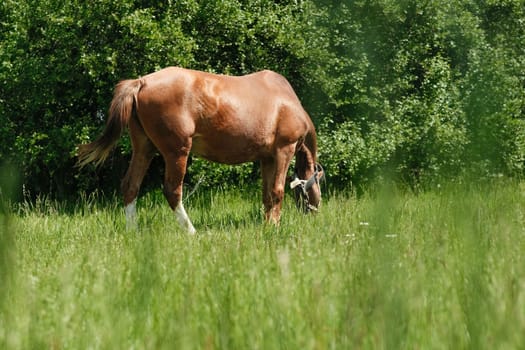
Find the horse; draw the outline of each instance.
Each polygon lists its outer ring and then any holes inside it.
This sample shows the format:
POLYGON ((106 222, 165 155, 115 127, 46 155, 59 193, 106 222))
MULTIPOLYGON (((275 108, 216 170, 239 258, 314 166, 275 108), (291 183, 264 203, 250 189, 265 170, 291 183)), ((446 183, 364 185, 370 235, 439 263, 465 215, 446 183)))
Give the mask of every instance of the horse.
POLYGON ((248 162, 260 162, 262 181, 265 221, 279 225, 282 204, 289 165, 295 155, 295 171, 290 183, 295 192, 296 204, 306 212, 316 212, 322 199, 319 183, 325 173, 317 162, 317 137, 313 122, 302 106, 290 83, 280 74, 267 70, 241 76, 220 75, 177 67, 168 67, 136 79, 120 81, 115 88, 105 128, 100 136, 93 142, 79 146, 77 165, 81 168, 92 162, 97 166, 104 162, 127 126, 131 140, 132 152, 130 164, 121 184, 127 227, 134 227, 136 223, 136 200, 142 181, 155 154, 160 153, 165 163, 163 192, 179 223, 190 235, 196 231, 182 204, 183 181, 190 152, 196 156, 215 162, 233 165, 248 162))

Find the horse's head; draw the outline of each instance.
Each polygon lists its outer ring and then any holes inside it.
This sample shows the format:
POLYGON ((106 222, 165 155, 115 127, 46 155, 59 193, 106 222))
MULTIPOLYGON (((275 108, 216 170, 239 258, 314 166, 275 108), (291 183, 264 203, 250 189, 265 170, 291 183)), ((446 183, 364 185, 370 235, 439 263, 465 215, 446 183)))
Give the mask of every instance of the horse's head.
POLYGON ((312 212, 317 212, 321 199, 320 181, 324 178, 324 170, 320 164, 315 164, 312 169, 308 169, 301 178, 297 170, 295 171, 290 183, 290 186, 294 191, 297 208, 307 213, 312 212))

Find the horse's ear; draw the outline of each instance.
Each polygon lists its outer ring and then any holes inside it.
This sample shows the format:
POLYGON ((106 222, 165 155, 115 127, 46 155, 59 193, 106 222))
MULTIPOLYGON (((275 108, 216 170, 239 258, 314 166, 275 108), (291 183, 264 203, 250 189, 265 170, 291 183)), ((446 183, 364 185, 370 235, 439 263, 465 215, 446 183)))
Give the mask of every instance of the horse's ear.
POLYGON ((319 182, 325 178, 325 174, 324 170, 323 170, 319 171, 319 172, 317 176, 317 182, 319 182))
POLYGON ((323 168, 320 164, 316 164, 315 168, 317 173, 317 181, 319 182, 325 178, 325 172, 323 168))

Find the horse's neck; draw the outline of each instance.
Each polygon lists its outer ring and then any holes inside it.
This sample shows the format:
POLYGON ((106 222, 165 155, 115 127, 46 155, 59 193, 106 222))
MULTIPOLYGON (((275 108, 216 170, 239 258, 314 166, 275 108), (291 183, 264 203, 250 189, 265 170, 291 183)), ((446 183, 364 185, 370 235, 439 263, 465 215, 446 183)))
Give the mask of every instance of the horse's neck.
POLYGON ((296 157, 296 170, 301 177, 304 178, 310 173, 314 171, 315 159, 314 155, 307 146, 303 143, 298 150, 296 157))

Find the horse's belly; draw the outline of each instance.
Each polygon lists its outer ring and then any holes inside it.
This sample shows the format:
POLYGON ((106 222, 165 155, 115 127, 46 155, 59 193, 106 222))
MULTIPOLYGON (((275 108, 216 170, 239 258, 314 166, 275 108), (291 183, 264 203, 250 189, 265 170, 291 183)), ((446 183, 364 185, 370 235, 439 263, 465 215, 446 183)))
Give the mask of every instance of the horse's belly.
POLYGON ((227 164, 237 164, 259 160, 267 151, 267 147, 263 144, 239 136, 227 135, 220 137, 222 135, 213 135, 216 137, 204 137, 204 135, 195 134, 193 138, 192 145, 192 153, 203 158, 216 162, 227 164))

